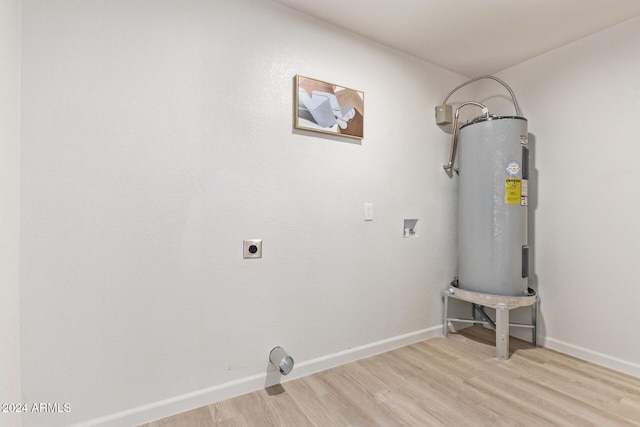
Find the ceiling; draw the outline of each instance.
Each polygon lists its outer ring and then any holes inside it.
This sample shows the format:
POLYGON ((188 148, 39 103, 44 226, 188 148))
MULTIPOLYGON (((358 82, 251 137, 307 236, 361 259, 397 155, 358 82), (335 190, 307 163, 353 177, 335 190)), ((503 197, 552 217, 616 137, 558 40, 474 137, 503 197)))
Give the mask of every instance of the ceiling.
POLYGON ((402 51, 468 77, 494 73, 571 42, 640 15, 640 0, 635 0, 273 0, 281 4, 402 51))

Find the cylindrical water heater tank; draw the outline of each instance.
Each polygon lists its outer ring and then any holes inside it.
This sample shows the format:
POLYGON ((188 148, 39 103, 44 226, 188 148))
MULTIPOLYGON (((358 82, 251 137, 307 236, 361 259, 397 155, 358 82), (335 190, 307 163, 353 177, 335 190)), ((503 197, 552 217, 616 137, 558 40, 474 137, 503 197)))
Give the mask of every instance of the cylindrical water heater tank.
POLYGON ((483 293, 508 296, 527 296, 528 282, 527 212, 529 161, 527 120, 521 117, 481 117, 463 126, 459 130, 457 145, 459 173, 458 214, 458 286, 463 289, 483 293))

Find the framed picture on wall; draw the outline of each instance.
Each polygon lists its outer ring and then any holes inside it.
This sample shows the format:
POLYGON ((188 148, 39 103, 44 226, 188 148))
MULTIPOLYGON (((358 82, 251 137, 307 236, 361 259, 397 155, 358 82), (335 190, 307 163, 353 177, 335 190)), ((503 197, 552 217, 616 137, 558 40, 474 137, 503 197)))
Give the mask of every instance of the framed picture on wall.
POLYGON ((359 139, 363 139, 364 117, 364 92, 341 86, 304 76, 296 75, 295 82, 295 128, 359 139))

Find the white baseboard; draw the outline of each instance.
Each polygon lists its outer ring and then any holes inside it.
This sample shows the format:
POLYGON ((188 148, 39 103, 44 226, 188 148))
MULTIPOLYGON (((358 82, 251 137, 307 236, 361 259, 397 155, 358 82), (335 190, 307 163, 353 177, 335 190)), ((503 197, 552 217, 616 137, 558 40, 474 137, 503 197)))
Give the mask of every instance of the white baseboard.
POLYGON ((283 383, 340 365, 429 339, 441 336, 442 325, 433 327, 390 338, 295 364, 293 371, 286 377, 281 377, 276 370, 251 376, 150 404, 76 424, 70 427, 131 427, 157 420, 176 414, 258 390, 281 382, 283 383))
POLYGON ((638 364, 601 353, 571 344, 553 338, 543 337, 540 344, 545 347, 583 360, 630 375, 640 378, 640 364, 638 364))

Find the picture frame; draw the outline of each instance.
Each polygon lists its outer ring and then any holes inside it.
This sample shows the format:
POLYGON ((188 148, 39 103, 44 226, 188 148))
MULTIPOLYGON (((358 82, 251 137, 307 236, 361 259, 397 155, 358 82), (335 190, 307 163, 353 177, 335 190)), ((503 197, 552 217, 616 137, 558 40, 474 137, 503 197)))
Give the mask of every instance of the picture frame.
POLYGON ((364 92, 309 77, 296 74, 295 79, 295 109, 294 127, 301 130, 317 132, 351 138, 364 139, 364 92))

